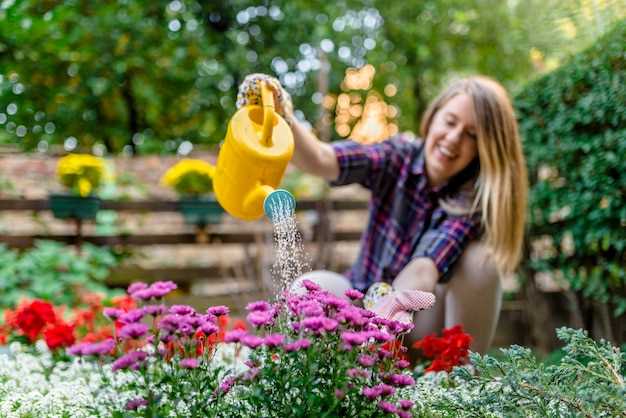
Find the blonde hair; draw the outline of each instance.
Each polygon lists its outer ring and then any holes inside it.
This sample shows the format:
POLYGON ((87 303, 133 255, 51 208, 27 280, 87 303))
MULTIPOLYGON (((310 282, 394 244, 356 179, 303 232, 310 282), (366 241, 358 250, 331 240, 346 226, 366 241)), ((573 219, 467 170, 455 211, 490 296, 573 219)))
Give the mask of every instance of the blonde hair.
POLYGON ((521 258, 525 226, 528 189, 527 171, 516 119, 512 105, 506 90, 496 81, 483 76, 472 76, 452 83, 430 104, 422 119, 421 126, 421 134, 425 141, 435 114, 452 98, 460 94, 467 94, 472 100, 476 121, 479 170, 477 176, 467 181, 459 190, 459 195, 452 199, 443 199, 439 202, 445 210, 452 213, 470 214, 480 208, 485 235, 484 240, 492 252, 496 266, 501 273, 506 274, 515 270, 521 258))

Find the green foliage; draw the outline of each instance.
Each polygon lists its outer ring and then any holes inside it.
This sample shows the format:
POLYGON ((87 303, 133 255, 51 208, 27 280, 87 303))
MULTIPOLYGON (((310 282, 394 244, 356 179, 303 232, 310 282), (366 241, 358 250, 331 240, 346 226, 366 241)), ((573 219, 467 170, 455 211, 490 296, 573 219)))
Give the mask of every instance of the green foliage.
POLYGON ((471 361, 476 371, 465 368, 457 368, 450 377, 438 376, 419 380, 421 385, 415 395, 420 416, 443 417, 612 417, 626 416, 626 386, 624 381, 626 370, 626 354, 606 341, 596 342, 589 338, 584 331, 562 328, 557 330, 557 336, 566 343, 563 358, 554 365, 546 366, 533 356, 529 349, 517 346, 502 350, 503 356, 497 359, 491 356, 471 355, 471 361))
POLYGON ((622 21, 609 33, 588 49, 574 56, 566 65, 529 85, 516 97, 516 104, 529 168, 531 184, 530 206, 531 240, 542 238, 548 242, 548 248, 534 253, 531 261, 532 268, 539 271, 560 271, 573 289, 594 300, 613 303, 616 315, 626 312, 626 269, 626 158, 626 56, 623 51, 626 40, 626 21, 622 21))
POLYGON ((78 291, 107 292, 107 288, 103 283, 109 272, 118 262, 110 250, 85 243, 81 249, 81 253, 77 254, 74 248, 50 241, 38 241, 35 247, 20 254, 4 246, 0 246, 0 309, 14 307, 23 298, 39 298, 44 299, 56 305, 78 306, 79 300, 78 291))
MULTIPOLYGON (((223 1, 172 0, 104 2, 23 0, 2 2, 0 12, 0 142, 8 142, 26 150, 46 151, 50 145, 64 144, 70 150, 154 153, 189 149, 189 144, 216 144, 224 137, 227 122, 235 109, 236 88, 246 75, 255 71, 275 74, 292 94, 297 109, 312 122, 319 117, 321 97, 318 70, 329 63, 328 93, 338 93, 347 68, 371 63, 377 71, 371 88, 380 93, 391 82, 399 93, 385 99, 399 109, 399 128, 416 130, 427 101, 450 75, 477 71, 491 75, 514 88, 538 70, 528 54, 534 46, 547 57, 577 47, 578 39, 565 38, 555 24, 558 18, 572 18, 574 28, 596 27, 574 13, 580 2, 563 2, 559 0, 528 0, 520 3, 497 0, 427 0, 413 3, 372 0, 278 0, 262 4, 249 0, 223 1)), ((624 15, 607 5, 602 10, 602 21, 624 15)), ((591 38, 585 30, 583 40, 591 38)))

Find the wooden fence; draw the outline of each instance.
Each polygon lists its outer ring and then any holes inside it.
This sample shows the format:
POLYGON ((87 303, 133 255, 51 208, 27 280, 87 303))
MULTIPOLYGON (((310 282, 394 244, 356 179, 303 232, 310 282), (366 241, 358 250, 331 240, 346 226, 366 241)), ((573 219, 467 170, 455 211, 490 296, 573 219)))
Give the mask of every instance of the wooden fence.
MULTIPOLYGON (((248 254, 248 262, 236 266, 176 267, 143 268, 134 265, 117 267, 108 278, 109 285, 122 287, 139 278, 146 281, 173 280, 186 292, 198 280, 208 280, 214 283, 226 279, 230 287, 226 287, 222 296, 228 296, 230 304, 242 305, 243 301, 267 295, 268 264, 262 255, 268 253, 267 247, 272 245, 272 228, 267 222, 240 223, 234 228, 226 229, 221 224, 197 228, 194 232, 184 231, 173 233, 140 233, 111 235, 83 234, 81 225, 77 224, 74 234, 38 234, 6 235, 0 236, 0 242, 13 248, 24 249, 32 246, 36 240, 44 239, 79 245, 86 242, 114 247, 138 247, 158 245, 178 245, 189 244, 210 246, 229 244, 241 245, 248 254), (254 252, 249 247, 256 247, 254 252)), ((546 297, 558 305, 563 305, 562 294, 538 295, 535 286, 518 294, 516 300, 505 300, 495 345, 504 345, 515 343, 530 345, 543 344, 544 351, 554 346, 555 341, 544 335, 553 335, 553 328, 541 331, 545 327, 546 315, 555 315, 546 306, 546 297), (529 306, 544 307, 542 312, 529 306), (535 301, 542 301, 542 306, 535 301)), ((354 242, 359 241, 364 224, 356 225, 348 230, 338 230, 333 227, 332 216, 343 211, 363 211, 363 220, 366 216, 367 202, 362 200, 298 200, 297 211, 314 211, 316 221, 307 241, 314 247, 313 269, 328 268, 340 271, 348 267, 348 263, 333 261, 333 245, 342 242, 354 242)), ((100 209, 139 214, 161 212, 178 212, 177 201, 165 200, 118 201, 104 200, 100 209)), ((0 211, 35 212, 49 211, 48 199, 0 199, 0 211)), ((190 296, 184 302, 201 305, 207 302, 207 298, 190 296)), ((556 325, 565 325, 562 313, 560 318, 551 321, 556 325)))

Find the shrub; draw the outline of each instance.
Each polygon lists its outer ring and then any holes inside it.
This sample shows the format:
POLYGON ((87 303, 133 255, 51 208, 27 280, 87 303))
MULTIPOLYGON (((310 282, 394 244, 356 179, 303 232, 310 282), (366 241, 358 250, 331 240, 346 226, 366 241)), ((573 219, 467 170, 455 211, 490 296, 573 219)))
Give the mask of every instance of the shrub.
POLYGON ((73 247, 50 241, 37 241, 35 247, 26 251, 21 254, 4 246, 0 246, 0 309, 14 307, 22 299, 44 299, 56 305, 76 306, 80 304, 80 294, 84 291, 111 293, 102 282, 108 276, 110 269, 117 265, 118 261, 111 250, 94 246, 90 244, 83 245, 79 255, 73 247))
POLYGON ((603 302, 612 302, 616 316, 626 312, 626 273, 625 266, 626 230, 626 56, 623 49, 626 43, 626 21, 622 21, 609 33, 588 49, 573 57, 570 62, 546 76, 531 83, 515 98, 529 169, 531 184, 530 205, 531 239, 543 239, 549 246, 531 259, 531 267, 538 271, 560 272, 574 290, 579 290, 586 297, 603 302))
POLYGON ((584 331, 562 328, 557 330, 557 336, 566 343, 563 357, 556 364, 547 366, 541 363, 528 348, 514 346, 502 350, 502 357, 471 355, 471 361, 474 369, 465 367, 455 369, 451 374, 428 374, 418 381, 416 389, 413 393, 417 412, 419 417, 614 417, 623 416, 626 410, 625 383, 626 354, 606 341, 596 342, 589 338, 584 331))

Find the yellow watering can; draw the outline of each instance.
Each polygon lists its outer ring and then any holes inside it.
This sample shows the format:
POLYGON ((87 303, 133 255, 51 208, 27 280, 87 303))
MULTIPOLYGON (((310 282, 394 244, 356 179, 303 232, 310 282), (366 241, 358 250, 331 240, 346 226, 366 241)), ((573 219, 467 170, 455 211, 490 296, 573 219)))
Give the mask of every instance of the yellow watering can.
POLYGON ((219 204, 232 216, 244 220, 257 220, 265 213, 271 221, 276 221, 278 217, 293 213, 295 206, 295 199, 288 191, 275 188, 279 185, 294 149, 293 135, 289 126, 275 111, 273 93, 264 81, 261 87, 262 106, 248 105, 241 107, 230 120, 226 136, 218 156, 216 170, 213 180, 214 191, 219 204))

